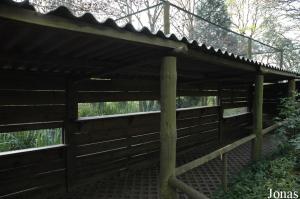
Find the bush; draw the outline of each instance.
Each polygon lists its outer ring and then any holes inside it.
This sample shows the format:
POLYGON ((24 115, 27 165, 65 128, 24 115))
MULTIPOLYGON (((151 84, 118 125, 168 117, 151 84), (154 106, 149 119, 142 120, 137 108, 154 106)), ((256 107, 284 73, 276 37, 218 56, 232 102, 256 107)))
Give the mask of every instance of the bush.
POLYGON ((216 199, 234 199, 247 198, 255 199, 268 198, 270 189, 274 190, 283 191, 295 191, 300 190, 299 180, 298 182, 299 177, 294 173, 295 159, 292 152, 287 155, 285 155, 270 161, 271 160, 264 160, 256 163, 243 171, 237 176, 232 180, 232 184, 230 184, 229 192, 225 193, 221 190, 216 193, 214 197, 216 199))
MULTIPOLYGON (((300 115, 300 103, 293 98, 283 98, 280 105, 279 116, 276 120, 279 121, 285 121, 283 125, 277 130, 277 136, 281 143, 281 147, 279 151, 273 155, 273 159, 266 159, 256 163, 243 171, 237 176, 232 179, 228 193, 225 193, 221 190, 217 191, 214 198, 219 199, 229 199, 250 198, 255 199, 268 198, 270 189, 278 191, 300 191, 300 115)), ((299 94, 295 93, 296 99, 299 97, 299 94)))

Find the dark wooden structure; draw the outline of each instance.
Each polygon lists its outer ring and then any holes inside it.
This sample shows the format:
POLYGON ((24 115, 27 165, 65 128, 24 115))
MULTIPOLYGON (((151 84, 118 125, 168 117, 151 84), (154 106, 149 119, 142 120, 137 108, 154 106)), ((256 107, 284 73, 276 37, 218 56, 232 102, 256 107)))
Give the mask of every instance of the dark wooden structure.
POLYGON ((251 125, 254 112, 254 132, 257 136, 255 144, 255 159, 259 159, 263 113, 275 116, 279 97, 288 96, 288 88, 293 89, 298 73, 277 69, 223 52, 208 48, 204 45, 199 46, 196 42, 190 43, 185 39, 179 40, 173 35, 165 36, 161 31, 154 35, 147 29, 137 31, 129 24, 121 29, 111 19, 101 24, 89 15, 77 18, 70 14, 67 9, 61 8, 47 15, 37 14, 27 3, 15 4, 8 1, 0 1, 0 133, 27 130, 54 128, 63 128, 64 144, 56 146, 5 153, 0 154, 0 198, 31 198, 46 191, 66 191, 111 173, 155 163, 161 155, 166 161, 162 160, 161 190, 163 198, 171 198, 175 191, 168 183, 169 178, 174 178, 176 151, 181 152, 202 145, 208 149, 221 147, 233 138, 241 138, 252 132, 244 128, 251 125), (103 117, 85 118, 78 118, 78 103, 82 103, 132 100, 160 100, 162 112, 141 113, 103 117), (219 106, 175 110, 175 95, 180 96, 218 96, 219 106), (230 117, 223 117, 223 109, 248 107, 248 113, 230 117), (290 86, 286 83, 277 83, 283 80, 290 80, 290 86), (271 84, 263 86, 263 82, 271 84))

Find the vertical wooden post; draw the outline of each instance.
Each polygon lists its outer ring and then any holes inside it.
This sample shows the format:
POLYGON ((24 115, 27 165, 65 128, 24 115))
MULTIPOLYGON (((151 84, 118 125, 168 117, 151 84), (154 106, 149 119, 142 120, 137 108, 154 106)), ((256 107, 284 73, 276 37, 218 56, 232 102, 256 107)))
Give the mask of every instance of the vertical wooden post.
POLYGON ((283 62, 284 56, 284 52, 283 48, 280 52, 280 61, 279 65, 280 63, 280 68, 283 68, 283 62))
POLYGON ((218 97, 219 113, 218 111, 219 117, 219 127, 218 125, 219 129, 219 144, 221 147, 224 141, 223 138, 224 138, 223 133, 223 118, 224 110, 222 100, 222 89, 220 85, 218 87, 218 97))
POLYGON ((170 32, 170 3, 167 1, 165 1, 163 5, 164 7, 164 32, 165 34, 169 34, 170 32))
POLYGON ((252 59, 252 39, 250 38, 248 38, 247 53, 247 57, 248 59, 252 59))
POLYGON ((222 170, 223 168, 222 175, 222 183, 224 192, 227 192, 228 190, 228 154, 226 153, 224 153, 222 159, 223 166, 222 170))
POLYGON ((254 102, 253 107, 253 132, 256 136, 256 137, 254 141, 252 152, 254 162, 255 161, 259 160, 261 158, 262 148, 262 142, 263 136, 262 138, 262 133, 263 117, 262 119, 263 113, 263 87, 264 77, 262 74, 258 74, 257 76, 256 74, 255 87, 254 99, 253 102, 254 102))
POLYGON ((160 103, 161 107, 160 130, 160 186, 160 199, 172 199, 176 198, 176 193, 174 189, 169 185, 168 181, 171 176, 175 176, 176 158, 176 141, 177 137, 176 126, 176 85, 177 81, 176 62, 176 57, 168 56, 163 58, 160 75, 160 103))
POLYGON ((288 93, 289 97, 295 98, 296 87, 296 83, 295 79, 290 79, 288 82, 288 93))
POLYGON ((75 85, 75 81, 71 78, 68 78, 66 84, 66 115, 64 131, 64 142, 67 146, 66 157, 66 175, 67 191, 70 191, 73 185, 75 170, 75 152, 74 145, 72 141, 72 134, 74 134, 76 130, 76 126, 75 122, 78 117, 78 110, 77 97, 75 85))

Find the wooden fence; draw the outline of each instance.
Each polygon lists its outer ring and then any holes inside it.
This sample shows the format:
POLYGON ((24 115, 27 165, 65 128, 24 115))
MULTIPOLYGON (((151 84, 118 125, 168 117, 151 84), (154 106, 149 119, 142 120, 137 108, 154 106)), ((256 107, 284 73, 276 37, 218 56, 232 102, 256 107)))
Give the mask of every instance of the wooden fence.
MULTIPOLYGON (((72 92, 66 88, 69 84, 65 77, 48 76, 44 77, 32 75, 12 76, 7 75, 0 78, 0 133, 7 133, 16 131, 55 128, 62 128, 64 133, 64 144, 56 146, 2 153, 0 155, 0 198, 7 198, 23 196, 32 196, 44 190, 62 190, 91 181, 105 175, 158 162, 160 148, 159 131, 160 112, 139 113, 103 117, 81 118, 68 120, 70 103, 69 99, 73 100, 75 104, 85 102, 141 100, 156 100, 160 98, 158 90, 159 83, 143 81, 124 81, 85 80, 75 84, 72 92)), ((225 108, 247 107, 251 111, 251 86, 241 87, 198 89, 192 88, 178 84, 178 95, 191 96, 220 96, 220 106, 182 109, 177 110, 177 152, 199 146, 220 146, 225 138, 234 132, 239 136, 241 129, 251 124, 251 112, 231 117, 223 118, 223 112, 225 108)))

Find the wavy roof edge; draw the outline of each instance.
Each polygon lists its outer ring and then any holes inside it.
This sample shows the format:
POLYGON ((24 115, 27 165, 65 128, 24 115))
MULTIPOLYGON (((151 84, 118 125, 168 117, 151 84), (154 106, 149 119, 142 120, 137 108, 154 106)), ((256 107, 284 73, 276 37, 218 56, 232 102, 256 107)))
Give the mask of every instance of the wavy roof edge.
MULTIPOLYGON (((221 51, 223 50, 215 48, 212 46, 208 46, 203 43, 199 44, 196 40, 188 40, 185 36, 180 39, 174 34, 164 34, 164 32, 160 30, 156 32, 151 32, 147 27, 143 27, 138 31, 130 22, 120 27, 113 19, 109 18, 102 21, 98 21, 94 15, 88 12, 85 13, 80 16, 75 16, 71 10, 67 7, 63 6, 60 6, 45 14, 49 15, 53 15, 75 20, 93 25, 99 25, 109 27, 114 29, 118 29, 125 30, 130 32, 142 34, 144 35, 158 37, 163 39, 170 40, 183 43, 187 45, 189 49, 200 50, 205 53, 217 55, 217 56, 237 61, 243 63, 249 64, 274 70, 292 74, 300 76, 300 73, 298 72, 273 66, 269 64, 262 63, 257 61, 240 56, 234 54, 226 51, 221 51)), ((37 12, 33 5, 30 4, 29 0, 20 0, 17 2, 13 0, 4 0, 0 3, 5 3, 11 5, 28 9, 33 10, 37 12)))

